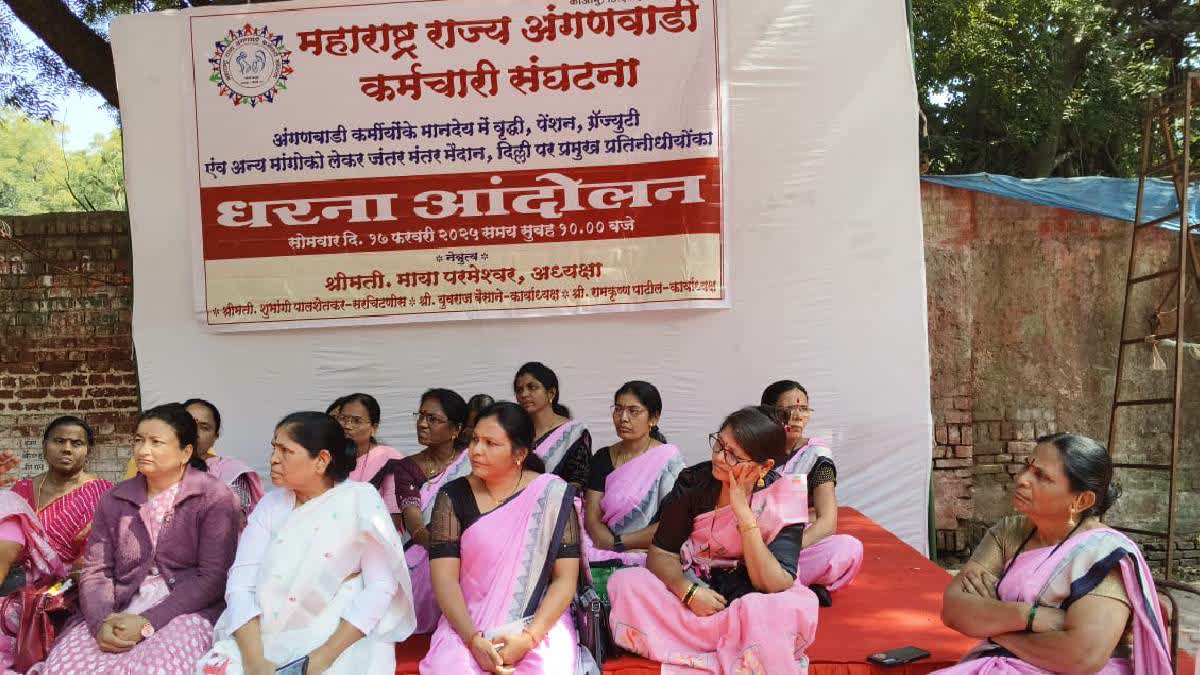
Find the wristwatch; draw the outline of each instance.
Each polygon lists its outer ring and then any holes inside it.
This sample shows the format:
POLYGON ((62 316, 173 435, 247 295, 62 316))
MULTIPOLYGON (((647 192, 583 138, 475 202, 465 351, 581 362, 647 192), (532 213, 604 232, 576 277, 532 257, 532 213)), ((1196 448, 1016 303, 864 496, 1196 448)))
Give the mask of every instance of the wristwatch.
POLYGON ((147 622, 142 627, 140 630, 140 634, 143 639, 147 639, 153 636, 155 632, 155 629, 151 623, 147 622))
POLYGON ((619 533, 614 536, 613 550, 616 552, 624 552, 626 548, 619 533))

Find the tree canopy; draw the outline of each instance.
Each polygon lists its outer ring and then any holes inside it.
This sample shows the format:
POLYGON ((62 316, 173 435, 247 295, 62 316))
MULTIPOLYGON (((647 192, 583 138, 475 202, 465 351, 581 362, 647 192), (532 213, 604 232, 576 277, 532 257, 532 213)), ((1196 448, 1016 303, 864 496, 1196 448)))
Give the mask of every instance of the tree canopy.
POLYGON ((1193 0, 913 0, 916 74, 920 104, 930 122, 925 151, 933 173, 969 173, 983 171, 1029 177, 1091 175, 1136 176, 1143 106, 1148 96, 1182 80, 1197 55, 1200 8, 1193 0))
POLYGON ((61 138, 64 131, 61 126, 49 121, 34 119, 12 108, 0 108, 0 215, 24 215, 49 212, 105 210, 121 210, 125 208, 121 144, 119 133, 115 131, 106 136, 97 135, 87 149, 74 151, 64 149, 61 138))

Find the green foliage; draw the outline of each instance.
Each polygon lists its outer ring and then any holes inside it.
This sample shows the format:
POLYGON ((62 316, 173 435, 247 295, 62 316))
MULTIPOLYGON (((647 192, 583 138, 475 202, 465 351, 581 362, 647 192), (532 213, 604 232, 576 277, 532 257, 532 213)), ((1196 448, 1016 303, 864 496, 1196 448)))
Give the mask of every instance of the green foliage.
POLYGON ((1143 106, 1148 96, 1179 80, 1200 49, 1196 39, 1200 11, 1193 0, 914 0, 914 41, 920 105, 930 121, 926 152, 933 173, 967 173, 984 171, 1030 177, 1088 175, 1136 175, 1143 106))
POLYGON ((31 118, 11 108, 0 109, 0 215, 22 215, 50 212, 104 210, 121 210, 125 208, 120 132, 115 131, 107 136, 97 135, 87 149, 76 151, 64 150, 62 143, 63 128, 55 123, 31 118))

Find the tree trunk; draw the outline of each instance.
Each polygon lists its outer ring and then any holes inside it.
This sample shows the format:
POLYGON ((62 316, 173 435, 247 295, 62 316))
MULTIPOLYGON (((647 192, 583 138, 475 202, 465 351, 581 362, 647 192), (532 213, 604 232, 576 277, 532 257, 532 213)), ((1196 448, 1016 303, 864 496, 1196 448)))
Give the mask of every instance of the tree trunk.
POLYGON ((1047 93, 1054 98, 1054 111, 1048 118, 1046 128, 1030 156, 1028 163, 1028 177, 1037 178, 1050 176, 1059 163, 1059 151, 1062 140, 1064 122, 1063 115, 1068 97, 1075 88, 1083 71, 1091 45, 1091 40, 1077 41, 1070 30, 1064 29, 1061 38, 1062 57, 1056 91, 1047 93))
POLYGON ((112 52, 109 43, 75 14, 63 0, 2 0, 23 23, 63 60, 66 65, 78 74, 84 83, 95 90, 111 105, 118 106, 118 98, 112 52))

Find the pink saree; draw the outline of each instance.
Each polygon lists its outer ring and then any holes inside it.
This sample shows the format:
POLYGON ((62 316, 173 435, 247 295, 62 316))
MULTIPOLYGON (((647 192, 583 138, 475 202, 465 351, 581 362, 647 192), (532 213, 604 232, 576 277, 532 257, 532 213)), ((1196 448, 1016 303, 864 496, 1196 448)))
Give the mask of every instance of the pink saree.
MULTIPOLYGON (((628 568, 615 572, 608 581, 608 592, 612 602, 611 625, 616 643, 625 649, 663 664, 663 674, 697 673, 767 675, 808 672, 804 652, 816 636, 818 599, 805 585, 796 584, 782 593, 750 593, 736 599, 724 610, 707 617, 699 617, 679 601, 656 576, 644 568, 628 568)), ((703 580, 713 568, 737 566, 743 556, 741 537, 731 507, 724 507, 695 517, 692 534, 680 554, 687 574, 703 580)), ((804 478, 785 476, 751 497, 751 507, 758 515, 759 530, 765 542, 770 542, 787 525, 808 522, 807 494, 804 478)))
MULTIPOLYGON (((567 520, 572 517, 573 488, 555 476, 543 473, 511 501, 483 515, 461 535, 460 583, 467 606, 475 625, 489 637, 520 632, 533 616, 550 581, 550 573, 567 520)), ((516 673, 523 675, 550 673, 566 675, 579 672, 582 664, 576 631, 569 613, 564 614, 540 643, 516 665, 516 673)), ((443 616, 432 637, 430 648, 419 668, 422 673, 483 674, 467 647, 443 616)))
MULTIPOLYGON (((1100 528, 1073 536, 1055 552, 1052 547, 1023 552, 1015 560, 997 588, 1000 599, 1007 601, 1037 602, 1041 605, 1065 609, 1095 588, 1114 567, 1119 567, 1125 590, 1131 605, 1133 642, 1132 658, 1113 658, 1098 672, 1107 675, 1168 675, 1173 672, 1170 659, 1169 638, 1161 619, 1157 595, 1152 576, 1137 546, 1122 534, 1112 529, 1100 528)), ((998 675, 1046 675, 1050 672, 1019 659, 994 643, 985 641, 973 648, 960 664, 936 672, 957 675, 979 674, 998 675)))
POLYGON ((210 453, 206 460, 209 473, 226 484, 234 487, 235 481, 244 476, 243 484, 248 493, 247 499, 243 501, 243 511, 247 516, 265 493, 259 475, 247 465, 239 460, 210 453))
MULTIPOLYGON (((604 495, 600 503, 603 522, 616 534, 626 534, 646 528, 654 521, 660 503, 672 489, 679 474, 685 468, 681 453, 675 445, 664 444, 655 447, 615 469, 606 479, 604 495)), ((646 557, 646 551, 617 552, 595 548, 585 528, 581 532, 585 560, 590 563, 616 561, 629 566, 644 566, 646 557)))
POLYGON ((568 421, 547 434, 537 445, 534 451, 545 463, 547 472, 553 472, 566 455, 568 450, 574 445, 587 430, 583 424, 577 421, 568 421))
MULTIPOLYGON (((42 524, 23 495, 16 491, 15 486, 13 490, 0 491, 0 520, 13 520, 18 524, 25 539, 22 563, 26 571, 27 584, 40 585, 66 576, 68 565, 74 561, 60 554, 42 524)), ((55 538, 60 545, 70 542, 70 538, 60 536, 55 538)), ((68 547, 65 552, 69 554, 70 550, 68 547)))
MULTIPOLYGON (((37 510, 36 519, 45 535, 46 540, 66 567, 71 567, 82 555, 99 500, 114 485, 107 480, 96 479, 86 483, 37 510)), ((24 479, 13 485, 12 493, 21 497, 30 508, 35 508, 35 497, 32 479, 24 479)), ((0 507, 0 520, 6 516, 8 509, 0 507)))
MULTIPOLYGON (((864 550, 861 542, 850 535, 832 534, 812 545, 804 548, 799 555, 797 566, 797 581, 806 585, 823 585, 831 593, 848 585, 860 572, 864 558, 864 550)), ((833 454, 828 442, 822 439, 812 438, 791 457, 779 471, 785 475, 808 475, 819 461, 833 462, 833 454)))
MULTIPOLYGON (((376 445, 367 452, 357 458, 355 469, 349 474, 349 479, 360 482, 373 482, 380 470, 391 460, 398 460, 404 458, 404 454, 392 447, 383 445, 376 445)), ((393 514, 400 512, 393 484, 389 481, 384 481, 382 486, 377 485, 388 511, 393 514)))
MULTIPOLYGON (((405 555, 411 580, 417 623, 415 633, 431 633, 436 627, 441 615, 433 589, 430 574, 428 551, 424 547, 409 541, 405 533, 405 555)), ((445 484, 472 472, 467 451, 463 451, 442 473, 426 481, 420 488, 421 507, 425 523, 429 523, 437 494, 445 484)))

